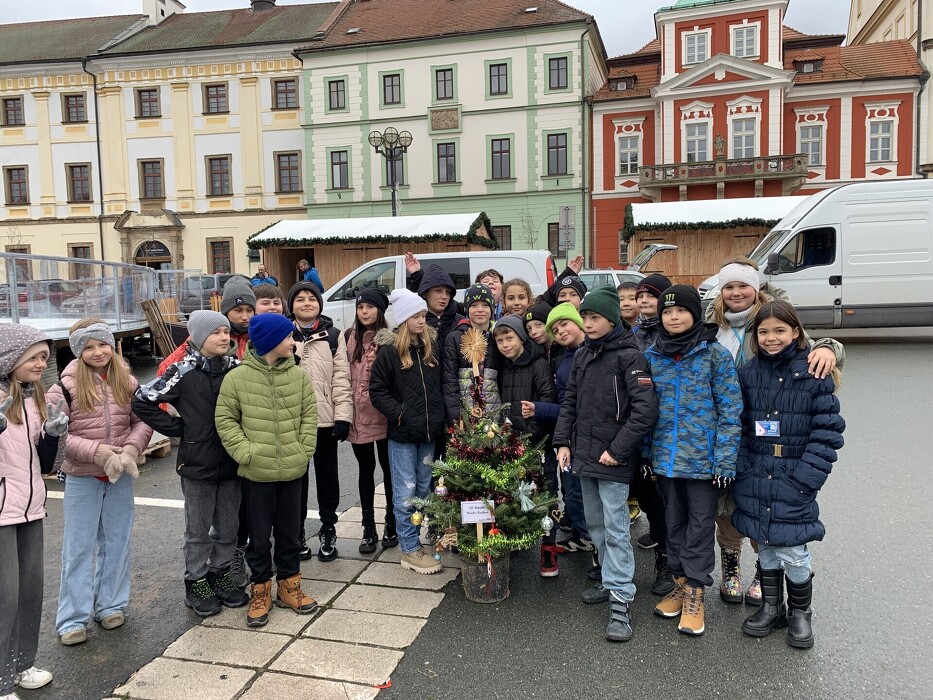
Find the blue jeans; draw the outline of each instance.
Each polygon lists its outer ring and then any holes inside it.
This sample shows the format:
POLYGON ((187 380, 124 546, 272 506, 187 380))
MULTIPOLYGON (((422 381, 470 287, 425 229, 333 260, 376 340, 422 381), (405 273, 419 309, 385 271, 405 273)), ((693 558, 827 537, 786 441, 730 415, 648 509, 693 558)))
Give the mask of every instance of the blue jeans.
POLYGON ((563 490, 562 492, 566 513, 571 522, 572 527, 582 536, 591 539, 584 511, 584 505, 580 482, 581 478, 569 472, 561 471, 560 477, 563 490))
POLYGON ((793 546, 770 546, 759 543, 758 557, 762 570, 775 570, 783 568, 787 578, 798 585, 808 582, 812 571, 811 558, 806 544, 793 546))
POLYGON ((599 553, 603 586, 622 601, 630 601, 634 599, 636 588, 633 582, 635 563, 630 537, 630 517, 627 504, 629 489, 628 484, 580 476, 583 503, 590 536, 599 553))
POLYGON ((392 484, 393 508, 396 519, 396 527, 402 553, 408 553, 418 550, 420 546, 419 535, 419 528, 412 524, 410 518, 416 509, 409 502, 412 497, 426 498, 430 491, 431 477, 431 469, 424 460, 433 461, 434 442, 414 443, 402 443, 389 439, 388 445, 392 484))
POLYGON ((78 629, 84 629, 92 615, 97 620, 118 612, 124 612, 128 606, 130 590, 130 544, 135 513, 133 479, 124 475, 115 483, 104 482, 94 477, 69 475, 65 484, 61 583, 55 629, 59 635, 78 629))

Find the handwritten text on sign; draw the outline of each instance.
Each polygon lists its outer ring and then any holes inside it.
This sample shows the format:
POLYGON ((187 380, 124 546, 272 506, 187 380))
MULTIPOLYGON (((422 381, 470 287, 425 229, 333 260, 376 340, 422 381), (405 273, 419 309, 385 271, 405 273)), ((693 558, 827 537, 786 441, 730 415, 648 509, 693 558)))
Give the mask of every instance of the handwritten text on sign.
POLYGON ((495 522, 494 513, 483 500, 475 501, 464 501, 460 503, 461 509, 461 521, 463 524, 474 523, 484 523, 495 522))

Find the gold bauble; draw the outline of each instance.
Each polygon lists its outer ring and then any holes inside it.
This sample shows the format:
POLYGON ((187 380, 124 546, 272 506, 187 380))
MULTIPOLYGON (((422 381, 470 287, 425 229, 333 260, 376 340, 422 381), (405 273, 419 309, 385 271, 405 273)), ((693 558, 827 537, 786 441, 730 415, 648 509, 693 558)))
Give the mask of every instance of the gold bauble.
POLYGON ((411 523, 417 527, 421 525, 423 521, 423 516, 421 512, 416 511, 411 515, 410 519, 411 523))

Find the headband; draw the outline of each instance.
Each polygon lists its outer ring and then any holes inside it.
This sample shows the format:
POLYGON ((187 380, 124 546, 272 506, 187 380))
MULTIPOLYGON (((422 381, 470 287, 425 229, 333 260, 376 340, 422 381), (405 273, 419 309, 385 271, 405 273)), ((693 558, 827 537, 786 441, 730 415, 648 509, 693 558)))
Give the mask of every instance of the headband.
POLYGON ((88 342, 93 339, 105 343, 115 349, 115 340, 110 328, 106 324, 100 323, 95 323, 75 331, 69 336, 69 344, 72 351, 76 358, 80 357, 88 342))

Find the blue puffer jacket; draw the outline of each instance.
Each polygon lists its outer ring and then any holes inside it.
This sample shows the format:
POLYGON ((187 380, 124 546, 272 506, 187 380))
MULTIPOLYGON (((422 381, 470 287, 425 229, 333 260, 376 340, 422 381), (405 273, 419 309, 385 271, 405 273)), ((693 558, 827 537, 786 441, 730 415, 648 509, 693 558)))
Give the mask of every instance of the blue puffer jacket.
POLYGON ((742 398, 733 361, 729 352, 715 341, 703 340, 678 361, 661 353, 653 346, 645 352, 659 401, 659 419, 651 436, 650 451, 654 473, 668 477, 694 479, 710 479, 714 476, 734 477, 741 429, 742 398))
POLYGON ((798 350, 792 346, 777 356, 759 355, 741 368, 739 374, 745 405, 737 476, 732 491, 737 510, 731 515, 733 524, 739 532, 763 544, 775 546, 792 546, 822 539, 826 530, 820 521, 816 494, 825 482, 837 457, 837 450, 842 447, 845 422, 839 414, 840 407, 831 377, 820 380, 808 373, 807 355, 810 349, 798 350), (756 437, 756 421, 779 420, 781 437, 756 437))

